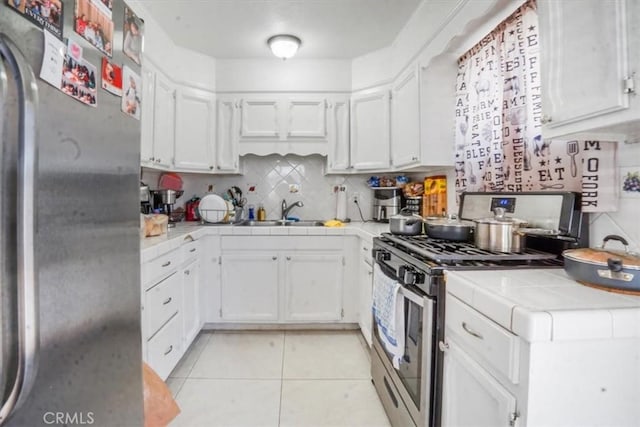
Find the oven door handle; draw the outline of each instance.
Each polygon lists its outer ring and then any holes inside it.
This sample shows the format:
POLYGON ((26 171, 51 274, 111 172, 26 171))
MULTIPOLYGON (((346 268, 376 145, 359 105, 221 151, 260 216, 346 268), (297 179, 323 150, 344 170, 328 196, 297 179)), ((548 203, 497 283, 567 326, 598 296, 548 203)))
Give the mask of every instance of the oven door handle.
POLYGON ((380 268, 384 275, 393 280, 398 281, 399 281, 399 278, 397 277, 395 269, 380 260, 375 260, 376 263, 380 268))

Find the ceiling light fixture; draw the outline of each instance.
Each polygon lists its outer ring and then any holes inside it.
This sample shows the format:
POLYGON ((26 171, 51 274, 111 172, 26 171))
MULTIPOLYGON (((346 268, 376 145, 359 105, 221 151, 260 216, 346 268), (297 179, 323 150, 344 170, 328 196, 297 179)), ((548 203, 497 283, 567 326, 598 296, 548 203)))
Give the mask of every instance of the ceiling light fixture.
POLYGON ((275 35, 269 38, 267 42, 272 52, 275 56, 279 58, 286 59, 293 57, 296 53, 298 49, 301 44, 301 40, 297 37, 292 35, 284 34, 279 35, 275 35))

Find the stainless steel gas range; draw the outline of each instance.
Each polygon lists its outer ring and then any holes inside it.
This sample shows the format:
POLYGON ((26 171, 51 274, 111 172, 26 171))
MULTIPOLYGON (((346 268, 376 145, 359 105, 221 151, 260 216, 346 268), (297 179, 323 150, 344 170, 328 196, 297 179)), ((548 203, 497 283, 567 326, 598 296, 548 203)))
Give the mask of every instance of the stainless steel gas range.
POLYGON ((374 275, 381 274, 401 285, 398 292, 403 300, 403 329, 404 353, 396 370, 393 365, 393 356, 385 349, 375 317, 372 352, 372 379, 393 426, 438 427, 440 423, 443 354, 437 347, 444 337, 445 270, 480 269, 562 268, 563 264, 561 253, 564 249, 588 245, 586 219, 580 211, 580 198, 578 193, 558 192, 541 192, 536 193, 467 193, 462 196, 459 216, 463 219, 474 219, 488 217, 496 205, 510 204, 509 216, 526 219, 532 226, 547 231, 537 236, 527 236, 527 249, 520 253, 501 253, 482 250, 467 242, 456 242, 434 239, 424 236, 402 236, 385 233, 374 239, 373 255, 376 265, 374 275))

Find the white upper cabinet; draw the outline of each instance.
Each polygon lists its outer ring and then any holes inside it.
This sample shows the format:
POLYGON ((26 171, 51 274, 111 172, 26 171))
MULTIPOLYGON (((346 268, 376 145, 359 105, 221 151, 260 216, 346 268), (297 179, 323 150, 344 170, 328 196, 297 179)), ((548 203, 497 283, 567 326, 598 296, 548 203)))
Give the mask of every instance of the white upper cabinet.
POLYGON ((288 99, 288 109, 287 114, 288 118, 286 138, 327 138, 327 121, 326 117, 327 103, 326 99, 308 100, 288 99))
POLYGON ((204 91, 181 86, 177 91, 176 110, 176 133, 174 157, 174 168, 180 170, 210 172, 214 170, 215 120, 215 94, 204 91))
POLYGON ((237 95, 235 98, 239 107, 238 120, 238 151, 240 155, 249 154, 265 155, 275 153, 284 155, 289 154, 307 155, 314 154, 328 155, 329 131, 333 128, 332 117, 328 110, 331 104, 341 98, 328 95, 300 94, 293 96, 289 93, 278 93, 276 94, 250 94, 245 96, 237 95))
POLYGON ((541 0, 538 4, 540 28, 543 115, 542 122, 545 137, 555 136, 604 128, 613 131, 616 125, 633 120, 638 121, 639 113, 638 100, 630 96, 626 88, 628 79, 639 65, 637 50, 640 28, 633 20, 639 18, 640 3, 634 0, 567 0, 563 1, 541 0))
POLYGON ((343 171, 350 169, 350 139, 349 104, 348 100, 338 100, 328 104, 328 135, 329 141, 328 168, 328 172, 343 171))
POLYGON ((155 76, 154 110, 153 119, 153 133, 155 165, 161 167, 167 168, 171 167, 173 163, 173 159, 175 135, 175 86, 164 74, 157 72, 155 76))
POLYGON ((401 167, 419 163, 420 159, 420 92, 418 75, 418 71, 416 67, 411 67, 411 69, 399 78, 393 86, 392 91, 391 130, 392 130, 391 145, 391 164, 395 167, 401 167))
POLYGON ((433 58, 425 64, 421 64, 419 76, 420 80, 420 139, 421 143, 420 164, 426 166, 450 166, 454 165, 455 115, 455 88, 457 72, 457 57, 448 53, 433 58))
POLYGON ((389 89, 381 89, 370 93, 353 96, 351 100, 351 163, 354 168, 360 170, 389 168, 390 162, 390 125, 389 121, 390 103, 389 89))
POLYGON ((241 138, 280 138, 280 124, 279 103, 277 100, 267 99, 262 100, 256 99, 243 99, 240 102, 241 115, 240 113, 240 134, 241 138))
POLYGON ((232 98, 219 98, 217 106, 217 126, 216 161, 216 169, 221 172, 237 172, 239 159, 237 147, 238 141, 238 133, 237 129, 238 123, 238 102, 232 98))
POLYGON ((142 86, 143 100, 141 104, 141 165, 151 166, 155 161, 154 153, 153 149, 154 107, 155 79, 155 71, 151 69, 145 64, 142 68, 141 72, 142 78, 142 86))

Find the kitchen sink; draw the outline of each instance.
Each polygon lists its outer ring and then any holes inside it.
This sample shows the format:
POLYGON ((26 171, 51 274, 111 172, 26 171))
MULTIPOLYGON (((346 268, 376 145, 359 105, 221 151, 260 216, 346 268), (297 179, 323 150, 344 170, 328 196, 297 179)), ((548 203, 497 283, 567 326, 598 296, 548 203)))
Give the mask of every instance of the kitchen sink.
POLYGON ((313 220, 300 220, 302 221, 289 222, 285 225, 290 226, 302 226, 313 227, 324 226, 324 222, 323 221, 313 220))
POLYGON ((241 222, 234 225, 237 226, 289 226, 306 227, 315 227, 324 226, 324 222, 317 220, 286 221, 280 220, 257 221, 253 220, 245 220, 241 222))

